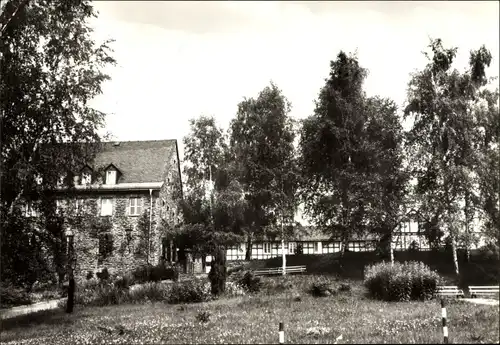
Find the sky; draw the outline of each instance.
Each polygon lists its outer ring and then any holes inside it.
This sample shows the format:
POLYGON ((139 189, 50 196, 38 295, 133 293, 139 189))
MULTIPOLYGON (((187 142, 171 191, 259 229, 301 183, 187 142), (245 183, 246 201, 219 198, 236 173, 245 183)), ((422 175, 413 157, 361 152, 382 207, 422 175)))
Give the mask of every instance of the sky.
POLYGON ((366 94, 392 98, 402 109, 410 73, 425 66, 426 60, 423 54, 431 38, 441 38, 445 47, 453 46, 459 48, 455 66, 461 70, 466 68, 470 50, 485 45, 492 53, 494 59, 488 74, 497 77, 499 73, 499 1, 427 1, 389 1, 271 2, 220 1, 216 2, 134 1, 93 1, 99 15, 92 23, 96 42, 114 38, 112 46, 117 65, 105 69, 112 79, 103 85, 103 93, 93 101, 93 107, 108 113, 106 129, 116 141, 178 139, 181 160, 183 152, 182 138, 189 132, 189 119, 202 115, 213 115, 221 127, 226 128, 237 111, 237 104, 247 97, 254 97, 273 80, 292 103, 291 117, 302 119, 313 113, 315 100, 329 72, 329 62, 335 59, 340 50, 350 53, 356 52, 361 66, 370 70, 364 85, 366 94))
POLYGON ((114 140, 148 140, 177 139, 182 153, 182 139, 189 131, 188 119, 203 115, 213 115, 221 126, 226 128, 236 112, 238 103, 246 97, 256 97, 260 91, 273 80, 292 103, 291 116, 299 120, 312 114, 316 97, 329 72, 329 61, 335 59, 340 50, 357 53, 361 65, 370 71, 364 85, 367 94, 390 97, 402 108, 410 73, 425 66, 426 60, 422 53, 426 49, 430 38, 441 38, 445 46, 458 46, 457 69, 465 68, 470 50, 479 48, 483 43, 492 53, 494 58, 490 74, 499 75, 499 1, 387 2, 368 1, 294 2, 196 1, 186 2, 164 1, 94 1, 94 5, 100 16, 92 22, 97 43, 112 38, 117 66, 105 69, 112 79, 103 85, 103 94, 94 100, 93 106, 109 114, 105 130, 111 132, 114 140))

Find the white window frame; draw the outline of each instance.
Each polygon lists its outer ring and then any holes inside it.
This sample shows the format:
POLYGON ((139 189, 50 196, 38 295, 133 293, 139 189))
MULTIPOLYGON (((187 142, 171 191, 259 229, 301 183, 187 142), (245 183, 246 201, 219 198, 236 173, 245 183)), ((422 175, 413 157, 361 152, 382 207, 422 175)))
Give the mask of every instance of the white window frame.
POLYGON ((318 253, 319 251, 319 244, 316 240, 313 244, 313 251, 314 253, 318 253))
POLYGON ((88 171, 84 171, 86 172, 82 172, 81 181, 81 185, 87 185, 91 184, 91 173, 88 171))
POLYGON ((143 201, 141 197, 131 197, 130 199, 129 197, 128 214, 130 216, 139 216, 142 214, 143 206, 143 201))
POLYGON ((113 198, 101 198, 101 200, 100 205, 101 203, 100 211, 100 215, 103 216, 112 216, 113 214, 113 198), (109 204, 108 205, 105 209, 105 204, 109 204))
POLYGON ((296 242, 288 242, 288 253, 290 254, 294 254, 296 250, 296 242))
POLYGON ((65 177, 66 176, 62 175, 58 177, 57 184, 58 187, 62 187, 64 184, 65 177))
POLYGON ((27 202, 25 205, 25 213, 26 217, 34 217, 32 218, 38 217, 38 211, 33 207, 33 203, 31 202, 27 202))
POLYGON ((85 199, 80 198, 75 200, 75 213, 79 213, 83 211, 84 211, 85 207, 85 199))
POLYGON ((65 209, 64 200, 60 199, 57 199, 56 202, 56 213, 59 214, 63 213, 64 209, 65 209))
POLYGON ((110 169, 106 171, 106 179, 105 184, 108 185, 115 185, 117 181, 117 174, 116 170, 112 169, 110 169))
POLYGON ((269 254, 271 253, 271 249, 272 249, 271 243, 267 242, 263 243, 263 253, 265 254, 269 254))

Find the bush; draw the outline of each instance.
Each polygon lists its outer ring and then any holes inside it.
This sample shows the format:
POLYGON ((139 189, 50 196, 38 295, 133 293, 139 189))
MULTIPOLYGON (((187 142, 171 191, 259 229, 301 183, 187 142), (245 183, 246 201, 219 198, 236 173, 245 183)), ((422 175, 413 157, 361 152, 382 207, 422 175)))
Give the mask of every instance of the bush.
POLYGON ((390 301, 428 300, 432 298, 436 290, 437 285, 441 282, 440 276, 423 263, 411 261, 403 263, 395 262, 393 266, 388 262, 379 263, 365 267, 365 273, 364 284, 373 298, 390 301))
POLYGON ((324 297, 332 295, 336 294, 335 293, 335 292, 331 287, 331 285, 329 281, 323 278, 319 278, 311 284, 309 291, 310 294, 315 297, 324 297))
POLYGON ((252 271, 240 271, 235 273, 231 276, 232 280, 239 286, 243 288, 249 292, 258 292, 261 290, 262 286, 261 278, 254 275, 252 271))
POLYGON ((133 289, 128 292, 129 301, 135 303, 147 302, 151 302, 156 301, 156 302, 167 301, 169 297, 170 292, 170 288, 163 283, 153 282, 148 282, 133 289))
POLYGON ((206 283, 199 279, 194 279, 185 281, 173 283, 170 290, 168 298, 168 303, 172 304, 185 303, 194 303, 207 301, 211 298, 210 289, 210 284, 206 283))
POLYGON ((0 286, 0 308, 7 308, 22 305, 27 305, 32 303, 29 295, 25 289, 2 283, 0 286))
POLYGON ((111 283, 99 282, 90 279, 89 283, 84 284, 75 295, 75 304, 98 306, 118 305, 129 301, 128 291, 115 286, 111 283))
POLYGON ((199 311, 196 316, 196 320, 202 323, 205 323, 209 321, 211 315, 210 312, 206 311, 199 311))
POLYGON ((101 271, 96 273, 97 278, 101 281, 107 281, 110 277, 110 275, 107 268, 105 266, 101 271))
POLYGON ((339 292, 350 292, 352 289, 350 285, 348 284, 343 283, 342 285, 341 283, 338 289, 339 292))
POLYGON ((479 256, 481 260, 488 261, 496 261, 500 259, 500 250, 499 246, 493 243, 489 243, 479 249, 479 256))
POLYGON ((158 282, 162 280, 170 280, 177 281, 179 273, 173 266, 168 266, 164 264, 158 264, 157 266, 147 265, 141 266, 135 269, 132 273, 133 278, 136 283, 154 282, 158 282))
POLYGON ((228 268, 227 273, 228 277, 234 273, 240 272, 245 270, 245 265, 235 265, 235 266, 228 268))
POLYGON ((242 296, 246 294, 246 292, 244 288, 240 286, 236 283, 232 281, 228 281, 226 282, 225 295, 228 296, 232 297, 235 296, 242 296))
POLYGON ((114 286, 118 288, 119 289, 128 290, 130 287, 134 282, 133 278, 129 275, 125 275, 123 276, 118 276, 114 281, 114 286))

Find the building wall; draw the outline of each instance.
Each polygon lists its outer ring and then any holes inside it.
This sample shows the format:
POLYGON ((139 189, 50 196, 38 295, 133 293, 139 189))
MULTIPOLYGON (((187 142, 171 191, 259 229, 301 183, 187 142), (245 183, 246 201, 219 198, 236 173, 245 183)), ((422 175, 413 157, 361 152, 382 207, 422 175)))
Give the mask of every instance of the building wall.
POLYGON ((168 227, 165 228, 161 225, 166 224, 173 227, 181 216, 177 209, 177 201, 181 194, 179 164, 176 147, 172 147, 168 155, 164 159, 163 187, 152 191, 152 220, 150 236, 150 254, 148 258, 146 249, 138 250, 139 244, 145 234, 138 226, 140 216, 134 216, 128 215, 127 210, 130 197, 140 197, 142 201, 142 212, 148 214, 148 221, 151 202, 150 191, 110 192, 105 193, 97 192, 80 196, 77 198, 85 198, 92 202, 100 215, 99 199, 103 197, 109 197, 113 199, 113 214, 110 218, 113 227, 110 232, 113 242, 112 254, 100 262, 99 257, 99 240, 75 228, 75 249, 77 260, 75 273, 79 278, 86 276, 87 272, 98 272, 106 267, 110 273, 118 273, 130 271, 148 262, 154 265, 159 263, 166 251, 163 247, 163 240, 168 234, 168 227), (127 238, 127 229, 130 230, 131 238, 127 238))
MULTIPOLYGON (((153 263, 157 263, 166 258, 166 248, 163 248, 164 239, 169 239, 169 233, 173 230, 174 226, 182 220, 182 215, 178 207, 178 201, 182 196, 182 192, 181 177, 179 167, 179 161, 176 147, 172 147, 165 158, 162 178, 164 183, 159 192, 158 211, 156 218, 156 222, 159 226, 155 227, 153 237, 154 238, 151 253, 153 263)), ((172 245, 170 241, 168 245, 172 245)))
MULTIPOLYGON (((112 249, 110 255, 100 260, 99 257, 99 239, 80 229, 73 229, 75 236, 75 251, 77 260, 76 265, 76 275, 85 275, 89 272, 98 272, 106 267, 110 273, 129 271, 148 262, 147 253, 144 249, 140 250, 142 240, 143 244, 142 247, 147 247, 147 234, 148 226, 143 230, 138 226, 139 220, 145 212, 149 221, 149 214, 151 202, 149 191, 142 191, 140 192, 131 192, 116 194, 106 193, 98 196, 90 195, 84 198, 91 203, 95 203, 97 214, 100 214, 100 197, 112 198, 113 202, 113 215, 108 217, 112 225, 110 232, 112 242, 112 249), (141 214, 136 216, 128 214, 127 210, 130 198, 140 198, 142 201, 142 210, 141 214), (130 237, 126 236, 129 232, 130 237)), ((151 231, 151 238, 154 239, 155 230, 157 223, 155 220, 159 211, 159 207, 157 203, 158 197, 158 191, 153 191, 153 213, 151 231)), ((155 241, 153 239, 151 249, 152 253, 155 241)))

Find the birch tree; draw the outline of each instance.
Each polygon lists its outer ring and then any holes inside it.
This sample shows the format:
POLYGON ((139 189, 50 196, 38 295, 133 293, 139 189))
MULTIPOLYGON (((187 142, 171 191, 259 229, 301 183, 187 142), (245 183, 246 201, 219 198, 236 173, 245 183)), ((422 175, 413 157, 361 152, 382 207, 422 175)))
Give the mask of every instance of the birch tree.
POLYGON ((430 42, 430 53, 425 53, 429 62, 424 69, 413 74, 409 83, 408 96, 408 104, 405 110, 405 116, 413 118, 414 122, 408 134, 408 143, 413 147, 415 172, 417 180, 416 195, 427 209, 434 210, 432 227, 428 223, 428 229, 441 230, 448 235, 451 242, 455 272, 459 274, 457 251, 457 241, 470 222, 472 207, 472 202, 476 199, 477 191, 475 187, 475 171, 479 161, 477 146, 484 138, 484 132, 481 127, 481 114, 474 110, 474 105, 479 101, 480 90, 487 85, 486 70, 491 61, 491 54, 484 46, 470 53, 469 68, 463 73, 452 67, 458 48, 445 48, 439 38, 430 42))

